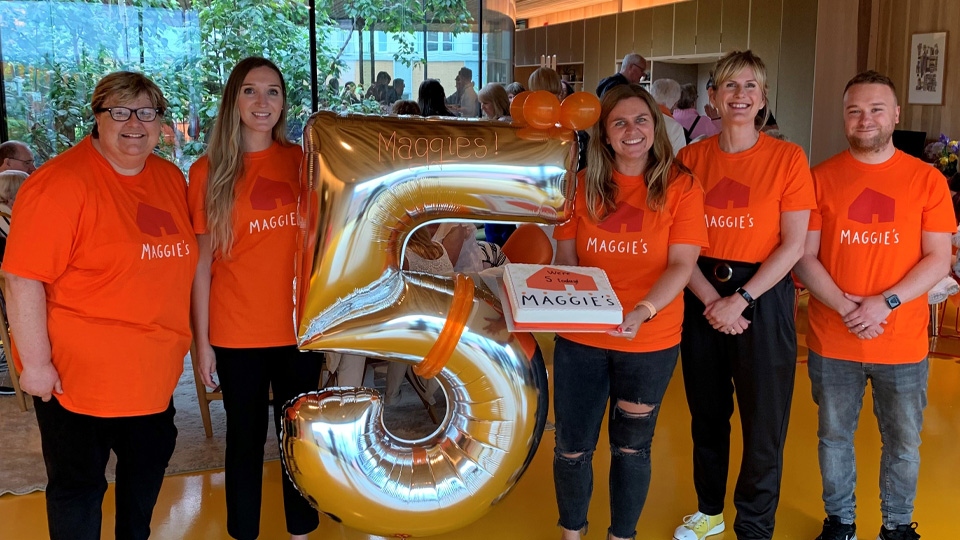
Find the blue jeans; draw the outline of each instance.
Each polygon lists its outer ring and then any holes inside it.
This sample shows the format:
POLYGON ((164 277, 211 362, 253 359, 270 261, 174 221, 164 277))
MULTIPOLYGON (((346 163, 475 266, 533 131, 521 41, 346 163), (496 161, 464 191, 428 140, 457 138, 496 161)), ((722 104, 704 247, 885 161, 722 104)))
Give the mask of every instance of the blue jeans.
POLYGON ((629 353, 586 346, 558 337, 554 357, 554 404, 556 424, 556 444, 554 462, 554 479, 560 517, 559 525, 568 530, 583 530, 587 525, 587 514, 593 486, 592 458, 595 451, 604 414, 609 399, 609 437, 612 456, 609 477, 611 516, 610 535, 627 538, 635 536, 637 523, 647 495, 651 474, 650 449, 661 402, 677 362, 679 346, 650 353, 629 353), (629 413, 620 406, 620 402, 652 406, 654 410, 645 414, 629 413))
POLYGON ((927 403, 928 362, 926 358, 918 363, 893 365, 864 363, 826 358, 809 351, 809 368, 813 397, 819 408, 818 450, 823 486, 823 497, 826 513, 840 518, 843 523, 853 523, 855 519, 855 488, 857 479, 854 444, 854 433, 857 427, 867 381, 871 380, 875 415, 878 421, 882 444, 880 475, 881 512, 884 527, 891 528, 911 522, 917 486, 920 459, 919 448, 924 409, 927 403))

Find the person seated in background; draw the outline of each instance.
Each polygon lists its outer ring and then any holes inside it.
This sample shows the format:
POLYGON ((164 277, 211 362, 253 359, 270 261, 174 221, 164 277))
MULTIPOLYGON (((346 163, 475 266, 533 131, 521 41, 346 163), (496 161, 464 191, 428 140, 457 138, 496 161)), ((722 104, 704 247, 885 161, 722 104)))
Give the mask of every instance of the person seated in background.
POLYGON ((506 85, 505 90, 508 96, 508 100, 512 103, 514 97, 518 94, 527 90, 518 82, 513 82, 506 85))
POLYGON ((698 93, 695 84, 683 84, 681 88, 680 98, 677 102, 673 111, 673 117, 683 128, 687 144, 694 141, 720 133, 720 129, 706 116, 698 113, 697 106, 698 93))
POLYGON ((666 78, 657 80, 652 83, 650 91, 657 102, 661 112, 664 116, 664 124, 675 156, 680 149, 687 145, 683 128, 677 121, 672 118, 672 110, 680 98, 681 92, 679 84, 675 80, 666 78))
POLYGON ((400 100, 393 103, 391 109, 391 113, 397 115, 414 115, 419 116, 421 115, 421 111, 420 107, 416 101, 408 100, 400 100))
POLYGON ((10 221, 12 213, 12 208, 16 195, 23 183, 28 177, 28 173, 18 170, 7 170, 0 173, 0 260, 2 260, 6 244, 6 239, 9 233, 10 221))
POLYGON ((387 105, 389 96, 391 77, 386 71, 381 71, 377 74, 375 84, 369 88, 364 98, 375 100, 382 105, 387 105))
POLYGON ((36 168, 33 154, 29 147, 23 142, 11 140, 0 144, 0 172, 11 170, 17 170, 30 174, 36 170, 36 168))
POLYGON ((572 84, 565 80, 561 80, 562 88, 561 99, 560 97, 561 102, 567 97, 576 92, 572 84))
POLYGON ((478 98, 483 118, 491 120, 497 120, 507 122, 511 122, 510 111, 510 101, 504 88, 500 83, 489 83, 482 88, 478 94, 478 98))
POLYGON ((388 95, 387 104, 391 105, 397 101, 403 99, 403 96, 405 88, 405 80, 397 78, 393 80, 393 84, 388 91, 388 95))
POLYGON ((457 116, 448 109, 445 100, 445 92, 441 83, 435 79, 427 79, 422 82, 418 91, 418 104, 421 110, 421 115, 425 117, 432 116, 457 116))
POLYGON ((352 81, 348 81, 344 86, 343 90, 341 94, 341 98, 347 105, 359 103, 361 101, 356 92, 357 88, 356 83, 352 81))

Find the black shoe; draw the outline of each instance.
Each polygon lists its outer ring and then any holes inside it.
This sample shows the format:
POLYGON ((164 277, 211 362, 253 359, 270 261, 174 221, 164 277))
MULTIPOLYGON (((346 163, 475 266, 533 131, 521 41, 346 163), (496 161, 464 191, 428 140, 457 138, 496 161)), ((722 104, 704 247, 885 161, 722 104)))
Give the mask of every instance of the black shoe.
POLYGON ((877 540, 920 540, 920 535, 915 531, 918 525, 915 521, 914 523, 898 525, 895 530, 889 530, 882 526, 879 534, 877 540))
POLYGON ((823 523, 823 529, 821 533, 815 540, 857 540, 855 524, 843 524, 838 516, 828 516, 823 523))
POLYGON ((0 386, 0 395, 15 395, 15 391, 14 388, 6 386, 0 386))

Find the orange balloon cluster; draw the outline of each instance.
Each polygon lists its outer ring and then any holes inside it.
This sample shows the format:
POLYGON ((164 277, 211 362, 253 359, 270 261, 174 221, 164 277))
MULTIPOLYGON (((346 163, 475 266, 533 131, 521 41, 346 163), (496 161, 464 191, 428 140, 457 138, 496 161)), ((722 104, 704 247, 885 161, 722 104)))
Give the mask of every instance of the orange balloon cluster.
POLYGON ((600 117, 601 106, 598 98, 589 92, 577 92, 569 96, 561 103, 555 95, 549 92, 542 90, 538 91, 525 91, 516 95, 511 104, 510 112, 515 125, 526 126, 524 139, 544 139, 554 137, 569 139, 573 138, 572 130, 583 130, 592 126, 600 117))

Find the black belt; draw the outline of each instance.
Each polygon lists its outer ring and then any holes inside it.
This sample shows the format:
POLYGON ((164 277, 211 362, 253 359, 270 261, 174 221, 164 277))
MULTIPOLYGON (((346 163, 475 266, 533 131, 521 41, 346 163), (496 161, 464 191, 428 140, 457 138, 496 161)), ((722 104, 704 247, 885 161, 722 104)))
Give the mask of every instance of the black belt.
POLYGON ((702 256, 698 258, 697 264, 706 278, 710 281, 715 281, 719 283, 725 283, 735 278, 738 281, 749 279, 756 271, 760 267, 760 263, 747 263, 739 261, 723 260, 702 256))

